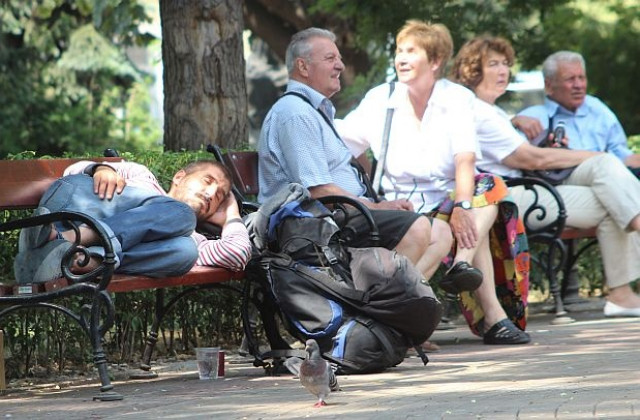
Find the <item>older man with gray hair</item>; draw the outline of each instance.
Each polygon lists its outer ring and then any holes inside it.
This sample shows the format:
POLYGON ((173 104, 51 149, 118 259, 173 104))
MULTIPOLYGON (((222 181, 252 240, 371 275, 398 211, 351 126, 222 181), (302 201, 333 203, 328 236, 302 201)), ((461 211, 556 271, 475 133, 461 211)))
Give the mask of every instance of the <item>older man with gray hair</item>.
MULTIPOLYGON (((452 243, 452 234, 447 224, 440 220, 433 220, 413 212, 412 203, 404 199, 375 202, 365 197, 367 191, 357 172, 350 164, 352 157, 351 153, 336 130, 334 123, 335 108, 329 99, 341 89, 340 74, 345 69, 333 32, 319 28, 308 28, 293 35, 286 52, 286 63, 289 75, 289 80, 285 94, 273 105, 263 124, 258 145, 259 159, 259 201, 264 202, 277 194, 280 189, 290 183, 297 183, 308 189, 313 198, 334 195, 348 196, 357 199, 370 208, 380 232, 381 246, 396 250, 410 259, 426 278, 430 278, 449 251, 452 243)), ((463 270, 459 273, 451 273, 450 279, 459 290, 475 290, 480 284, 482 277, 463 270)), ((372 246, 368 241, 368 227, 361 216, 354 216, 349 225, 355 232, 353 243, 349 246, 360 247, 372 246)))
POLYGON ((544 104, 530 107, 521 111, 513 122, 534 144, 538 144, 541 136, 545 136, 549 127, 564 121, 570 149, 608 152, 603 156, 590 159, 577 166, 569 178, 558 188, 566 204, 568 216, 567 225, 579 227, 597 227, 597 231, 609 293, 604 313, 609 316, 640 316, 640 296, 633 292, 629 284, 640 277, 640 190, 640 183, 631 172, 624 167, 640 168, 640 155, 632 152, 627 145, 627 138, 621 125, 614 113, 600 99, 587 94, 587 79, 584 58, 578 53, 570 51, 559 51, 549 56, 543 63, 546 96, 544 104), (603 181, 605 173, 615 174, 616 183, 603 181), (589 190, 575 187, 586 186, 589 190), (614 159, 605 163, 603 159, 614 159), (625 165, 617 165, 618 160, 625 165))

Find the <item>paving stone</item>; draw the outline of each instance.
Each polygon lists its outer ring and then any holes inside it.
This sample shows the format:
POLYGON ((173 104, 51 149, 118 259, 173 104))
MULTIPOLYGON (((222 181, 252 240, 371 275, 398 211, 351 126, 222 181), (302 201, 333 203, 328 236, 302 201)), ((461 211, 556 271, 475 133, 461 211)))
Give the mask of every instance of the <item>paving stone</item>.
POLYGON ((640 336, 640 319, 605 319, 600 310, 571 313, 576 323, 553 326, 551 314, 531 314, 528 329, 532 336, 532 344, 517 346, 486 346, 464 326, 434 332, 432 340, 441 347, 440 351, 429 354, 430 363, 423 367, 416 355, 408 357, 400 366, 379 374, 339 376, 342 390, 329 396, 327 408, 313 408, 315 400, 291 375, 265 376, 263 370, 229 357, 224 380, 199 381, 194 360, 158 365, 159 378, 145 381, 115 381, 116 390, 125 396, 123 401, 97 402, 92 400, 97 388, 96 381, 76 383, 58 390, 47 388, 13 390, 0 398, 0 418, 23 419, 156 419, 160 418, 271 419, 315 418, 320 419, 496 419, 640 419, 638 340, 640 336))

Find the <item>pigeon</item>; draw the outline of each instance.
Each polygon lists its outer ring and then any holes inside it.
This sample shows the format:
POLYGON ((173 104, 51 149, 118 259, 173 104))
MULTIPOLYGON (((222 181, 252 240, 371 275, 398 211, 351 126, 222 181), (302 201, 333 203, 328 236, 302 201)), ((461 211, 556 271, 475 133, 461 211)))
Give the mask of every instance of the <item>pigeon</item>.
POLYGON ((336 376, 329 363, 321 357, 320 349, 318 343, 313 339, 307 339, 305 349, 307 354, 306 359, 300 364, 299 371, 299 379, 303 386, 312 394, 318 397, 318 400, 314 407, 321 407, 326 405, 325 400, 331 391, 338 391, 339 387, 336 376))

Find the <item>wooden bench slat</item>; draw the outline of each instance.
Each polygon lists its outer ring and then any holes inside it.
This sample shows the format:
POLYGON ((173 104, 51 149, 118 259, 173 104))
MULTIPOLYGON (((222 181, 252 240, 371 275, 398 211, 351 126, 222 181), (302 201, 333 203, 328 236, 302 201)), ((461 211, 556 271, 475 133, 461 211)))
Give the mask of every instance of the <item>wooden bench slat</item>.
POLYGON ((1 284, 0 285, 0 297, 3 296, 12 295, 13 293, 13 285, 1 284))
POLYGON ((562 232, 560 236, 561 239, 573 239, 592 238, 596 238, 596 234, 597 228, 580 229, 576 228, 566 227, 562 232))
MULTIPOLYGON (((70 159, 18 160, 0 160, 0 172, 2 176, 2 185, 0 189, 0 208, 7 210, 33 208, 37 206, 42 195, 53 182, 60 177, 68 166, 83 159, 70 159)), ((101 158, 100 161, 121 161, 123 158, 111 158, 101 158)), ((84 159, 88 160, 98 160, 96 159, 84 159)))
POLYGON ((4 353, 4 341, 3 332, 0 328, 0 391, 2 391, 6 390, 5 368, 4 353))
POLYGON ((186 274, 182 276, 160 278, 156 278, 141 276, 131 276, 120 274, 114 275, 107 289, 109 292, 125 292, 179 286, 187 286, 218 283, 233 280, 239 280, 244 278, 244 272, 235 272, 221 268, 209 267, 195 267, 186 274))
MULTIPOLYGON (((210 284, 220 283, 233 280, 242 280, 244 277, 244 272, 234 272, 222 268, 208 267, 195 267, 187 273, 181 276, 158 278, 119 274, 114 274, 107 290, 112 293, 138 291, 161 288, 210 284)), ((35 293, 46 291, 48 292, 58 290, 69 285, 69 281, 63 277, 43 284, 32 285, 30 291, 25 290, 31 286, 8 285, 0 284, 0 296, 4 296, 35 293)))

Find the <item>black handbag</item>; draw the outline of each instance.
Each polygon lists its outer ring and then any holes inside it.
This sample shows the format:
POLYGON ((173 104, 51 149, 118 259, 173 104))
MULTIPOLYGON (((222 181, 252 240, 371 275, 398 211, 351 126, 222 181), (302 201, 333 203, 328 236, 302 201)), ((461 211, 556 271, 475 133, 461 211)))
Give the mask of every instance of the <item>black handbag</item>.
MULTIPOLYGON (((575 168, 574 166, 570 168, 539 170, 523 170, 523 176, 538 178, 543 180, 554 186, 561 184, 565 179, 569 177, 575 168)), ((554 142, 550 143, 549 140, 549 136, 553 131, 553 117, 549 117, 548 131, 541 141, 535 146, 540 147, 552 147, 552 146, 556 139, 554 137, 554 142)), ((567 148, 562 143, 558 143, 562 148, 567 148)))

